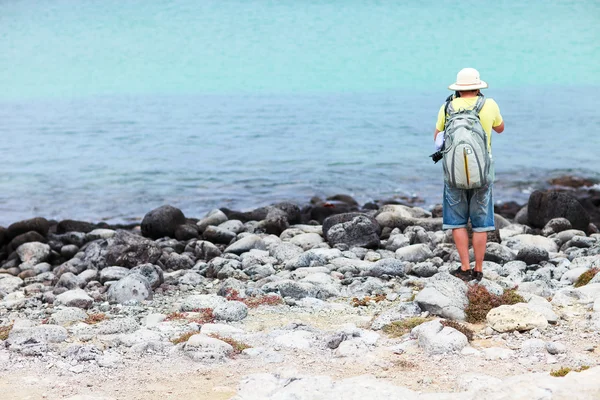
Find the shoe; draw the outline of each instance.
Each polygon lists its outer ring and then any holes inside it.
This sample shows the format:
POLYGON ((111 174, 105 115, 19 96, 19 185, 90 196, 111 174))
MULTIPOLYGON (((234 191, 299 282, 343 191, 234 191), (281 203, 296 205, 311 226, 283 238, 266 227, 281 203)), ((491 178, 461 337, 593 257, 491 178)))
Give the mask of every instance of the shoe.
POLYGON ((471 270, 463 270, 459 268, 449 273, 452 275, 466 282, 470 281, 472 278, 472 274, 471 270))
POLYGON ((474 269, 472 270, 471 271, 471 278, 478 281, 478 282, 482 280, 483 276, 483 272, 481 271, 475 271, 474 269))

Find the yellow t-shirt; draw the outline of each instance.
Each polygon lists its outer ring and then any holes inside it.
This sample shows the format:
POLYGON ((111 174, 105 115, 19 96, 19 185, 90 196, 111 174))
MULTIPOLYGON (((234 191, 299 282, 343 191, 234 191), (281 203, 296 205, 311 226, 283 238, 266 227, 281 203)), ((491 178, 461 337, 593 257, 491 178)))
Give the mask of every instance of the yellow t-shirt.
MULTIPOLYGON (((498 105, 492 98, 487 98, 479 114, 480 121, 484 130, 487 134, 488 146, 491 150, 491 136, 492 128, 501 125, 503 121, 498 105)), ((472 109, 475 105, 478 97, 470 97, 468 98, 456 98, 452 100, 452 105, 454 110, 467 109, 472 109)), ((446 120, 445 109, 445 102, 441 107, 439 111, 436 125, 436 129, 440 131, 444 130, 446 120)))

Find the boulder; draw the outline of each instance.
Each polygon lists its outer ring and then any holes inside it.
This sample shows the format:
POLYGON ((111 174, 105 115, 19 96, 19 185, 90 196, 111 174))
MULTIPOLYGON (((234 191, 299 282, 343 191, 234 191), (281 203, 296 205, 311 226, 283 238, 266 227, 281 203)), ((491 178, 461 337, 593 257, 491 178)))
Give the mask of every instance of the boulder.
POLYGON ((146 278, 152 289, 158 288, 164 281, 164 277, 163 270, 159 266, 152 264, 148 263, 146 264, 139 265, 130 270, 131 273, 136 273, 146 278))
POLYGON ((222 211, 218 209, 214 209, 206 214, 204 218, 197 222, 197 226, 201 234, 206 228, 211 225, 216 226, 228 220, 227 216, 222 211))
POLYGON ((218 339, 210 337, 201 334, 197 334, 190 337, 184 346, 184 353, 190 358, 195 361, 209 362, 214 361, 221 361, 230 355, 233 351, 233 347, 227 343, 218 339))
POLYGON ((6 230, 6 235, 5 240, 10 241, 18 236, 32 231, 36 232, 42 236, 46 236, 48 232, 49 228, 49 222, 44 218, 39 217, 12 223, 6 230))
POLYGON ((528 203, 528 220, 530 225, 537 228, 543 228, 551 219, 561 217, 567 219, 575 229, 587 231, 590 220, 589 215, 576 198, 564 192, 548 192, 534 191, 530 196, 528 203))
POLYGON ((216 246, 212 243, 207 241, 199 240, 192 245, 191 250, 198 260, 203 260, 207 262, 213 259, 213 258, 221 256, 222 254, 221 250, 216 246))
POLYGON ((527 305, 520 303, 513 305, 503 305, 489 311, 486 318, 488 325, 497 332, 527 331, 535 328, 544 329, 549 325, 547 319, 540 313, 531 309, 527 305))
POLYGON ((147 279, 141 275, 133 273, 111 285, 108 291, 107 298, 110 303, 117 303, 140 302, 146 300, 152 299, 153 295, 152 289, 147 279))
POLYGON ((99 280, 102 284, 108 281, 117 281, 125 277, 130 274, 130 269, 127 268, 114 266, 115 267, 108 267, 101 270, 99 274, 99 280))
POLYGON ((549 254, 547 250, 543 248, 532 246, 525 246, 520 249, 517 254, 516 259, 524 262, 528 265, 539 264, 543 261, 549 261, 549 254))
POLYGON ((242 321, 248 314, 248 307, 244 303, 237 301, 228 301, 221 304, 214 308, 213 313, 214 317, 218 320, 221 320, 229 322, 242 321))
POLYGON ((489 242, 486 246, 486 252, 483 260, 495 262, 501 264, 506 263, 515 259, 515 255, 511 249, 499 243, 489 242))
POLYGON ((403 247, 396 250, 395 254, 397 259, 404 261, 413 262, 415 263, 422 262, 434 257, 432 252, 428 245, 424 244, 415 244, 409 246, 403 247))
POLYGON ((162 250, 158 247, 156 243, 143 237, 125 231, 119 230, 106 249, 105 259, 107 265, 114 266, 120 266, 128 268, 132 268, 138 265, 148 263, 155 264, 162 254, 162 250))
POLYGON ((141 229, 143 236, 154 239, 158 239, 164 237, 175 237, 175 232, 178 226, 186 223, 186 219, 182 211, 179 209, 169 205, 164 205, 153 210, 147 213, 144 217, 141 224, 141 229))
POLYGON ((342 243, 352 247, 378 248, 380 242, 379 235, 381 232, 381 228, 375 219, 364 214, 358 213, 348 213, 330 216, 323 222, 323 234, 328 243, 333 246, 342 243))
POLYGON ((232 242, 236 237, 235 233, 225 229, 215 226, 209 226, 205 228, 203 234, 203 238, 208 241, 213 243, 228 244, 232 242))
POLYGON ((11 253, 23 244, 31 242, 38 242, 43 243, 47 242, 46 238, 39 233, 35 231, 31 231, 17 236, 10 241, 7 247, 8 253, 11 253))
POLYGON ((93 299, 82 289, 72 289, 57 296, 53 304, 59 305, 63 305, 67 307, 76 307, 86 309, 91 307, 93 303, 93 299))
POLYGON ((434 320, 422 324, 412 329, 411 336, 417 339, 419 346, 427 353, 431 355, 458 352, 468 345, 468 339, 464 334, 453 328, 443 326, 439 320, 434 320))
POLYGON ((465 320, 465 309, 468 304, 467 293, 468 289, 466 284, 462 280, 444 272, 445 273, 439 273, 433 276, 426 285, 425 288, 418 293, 415 300, 422 309, 440 317, 456 320, 465 320))
POLYGON ((374 263, 372 267, 364 272, 364 275, 368 276, 381 277, 385 275, 392 277, 402 277, 406 275, 407 262, 396 259, 389 258, 380 260, 374 263))
POLYGON ((185 241, 197 238, 200 236, 199 231, 197 226, 193 224, 188 223, 180 225, 175 229, 174 236, 177 240, 181 241, 185 241))
POLYGON ((77 232, 88 233, 94 230, 96 226, 88 222, 83 221, 69 220, 64 220, 59 222, 56 229, 56 233, 61 234, 69 232, 77 232))
POLYGON ((520 234, 511 237, 503 241, 502 244, 517 252, 525 247, 535 247, 543 249, 550 253, 554 253, 558 251, 558 245, 551 239, 542 236, 527 234, 520 234))
POLYGON ((225 249, 225 253, 241 254, 249 251, 253 249, 266 250, 266 246, 264 242, 260 236, 254 234, 250 234, 235 242, 229 246, 225 249))

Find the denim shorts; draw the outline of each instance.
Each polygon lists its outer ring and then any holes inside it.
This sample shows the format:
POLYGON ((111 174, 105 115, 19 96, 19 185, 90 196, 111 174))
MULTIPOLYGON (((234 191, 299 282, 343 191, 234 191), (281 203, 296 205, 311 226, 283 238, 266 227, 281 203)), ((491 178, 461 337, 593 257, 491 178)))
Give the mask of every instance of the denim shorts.
POLYGON ((474 232, 483 232, 495 230, 494 221, 493 192, 493 184, 491 183, 479 189, 460 189, 450 188, 446 184, 444 188, 443 205, 443 229, 446 230, 466 227, 470 217, 472 227, 474 232))

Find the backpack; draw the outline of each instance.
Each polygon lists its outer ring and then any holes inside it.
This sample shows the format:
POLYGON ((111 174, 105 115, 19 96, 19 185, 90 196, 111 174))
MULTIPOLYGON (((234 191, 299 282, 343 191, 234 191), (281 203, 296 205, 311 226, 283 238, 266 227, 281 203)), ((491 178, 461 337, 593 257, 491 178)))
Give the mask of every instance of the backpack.
POLYGON ((474 109, 464 109, 454 110, 452 104, 453 96, 449 97, 446 102, 445 142, 443 152, 443 165, 446 184, 452 188, 465 189, 476 189, 485 186, 490 180, 491 157, 488 147, 487 135, 482 126, 479 117, 479 113, 485 103, 484 95, 479 95, 474 109))

